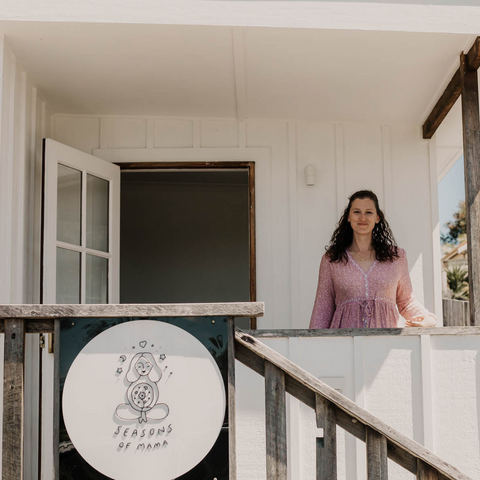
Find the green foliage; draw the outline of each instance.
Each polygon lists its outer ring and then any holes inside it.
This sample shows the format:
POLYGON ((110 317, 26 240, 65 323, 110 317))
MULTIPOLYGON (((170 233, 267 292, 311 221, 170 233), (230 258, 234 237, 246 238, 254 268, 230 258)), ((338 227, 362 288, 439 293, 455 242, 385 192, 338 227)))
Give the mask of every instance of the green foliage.
POLYGON ((454 266, 446 270, 448 287, 452 292, 452 298, 458 300, 469 300, 468 269, 458 266, 454 266))
POLYGON ((448 228, 448 234, 441 234, 441 242, 444 244, 449 243, 453 244, 457 244, 460 236, 466 234, 467 229, 466 208, 465 201, 461 201, 459 204, 458 209, 454 214, 451 222, 446 223, 446 227, 448 228))

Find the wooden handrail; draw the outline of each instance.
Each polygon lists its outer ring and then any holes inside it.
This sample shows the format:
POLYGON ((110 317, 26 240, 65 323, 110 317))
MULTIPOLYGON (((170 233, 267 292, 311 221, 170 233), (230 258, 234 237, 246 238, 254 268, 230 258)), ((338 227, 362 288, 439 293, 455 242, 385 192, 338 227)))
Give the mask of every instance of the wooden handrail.
POLYGON ((264 302, 232 302, 230 303, 200 303, 168 304, 72 304, 68 305, 50 304, 25 304, 21 305, 9 304, 0 305, 0 319, 14 318, 35 320, 61 318, 85 318, 100 317, 104 318, 127 317, 181 317, 204 316, 238 316, 261 317, 264 313, 264 302))
MULTIPOLYGON (((334 418, 337 425, 367 444, 369 472, 373 473, 371 478, 386 479, 386 457, 388 457, 421 479, 473 480, 419 444, 394 429, 309 373, 247 333, 237 329, 235 333, 235 358, 264 377, 272 370, 270 363, 284 374, 285 391, 298 399, 317 412, 317 422, 319 409, 323 412, 329 410, 328 421, 334 418), (318 396, 322 397, 328 403, 319 406, 318 396)), ((287 478, 279 476, 268 476, 267 480, 287 478)), ((280 418, 284 417, 282 412, 277 412, 280 418)), ((318 476, 319 479, 329 478, 318 476)), ((325 442, 330 441, 325 437, 325 442)))

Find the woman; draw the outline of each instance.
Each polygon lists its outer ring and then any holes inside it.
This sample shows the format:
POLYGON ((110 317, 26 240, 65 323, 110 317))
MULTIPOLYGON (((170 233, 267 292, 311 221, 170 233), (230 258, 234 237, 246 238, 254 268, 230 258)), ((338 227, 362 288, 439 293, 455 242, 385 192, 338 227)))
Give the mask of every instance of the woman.
POLYGON ((383 213, 380 209, 376 195, 367 189, 354 193, 349 199, 349 203, 343 214, 321 261, 317 292, 310 324, 310 328, 316 329, 337 328, 396 328, 399 317, 399 312, 406 320, 406 327, 432 327, 436 325, 436 318, 417 301, 413 295, 405 251, 397 246, 392 233, 383 213))

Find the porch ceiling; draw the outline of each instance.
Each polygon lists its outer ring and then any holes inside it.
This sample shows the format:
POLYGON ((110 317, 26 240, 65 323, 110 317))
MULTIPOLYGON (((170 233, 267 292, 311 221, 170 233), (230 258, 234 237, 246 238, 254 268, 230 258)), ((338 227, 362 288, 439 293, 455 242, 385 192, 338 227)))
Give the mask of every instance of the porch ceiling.
POLYGON ((422 124, 457 65, 459 53, 469 47, 475 38, 469 35, 447 34, 300 29, 112 24, 23 22, 0 22, 0 30, 54 113, 181 116, 235 118, 302 119, 337 121, 362 121, 422 124))

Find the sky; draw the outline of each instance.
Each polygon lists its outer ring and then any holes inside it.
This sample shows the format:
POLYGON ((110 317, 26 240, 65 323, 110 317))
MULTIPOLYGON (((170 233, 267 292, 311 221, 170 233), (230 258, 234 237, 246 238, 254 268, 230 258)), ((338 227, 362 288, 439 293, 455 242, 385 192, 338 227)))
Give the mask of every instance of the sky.
POLYGON ((440 229, 441 234, 449 232, 445 225, 447 222, 453 219, 453 213, 457 210, 459 202, 465 199, 464 166, 463 155, 442 179, 438 186, 439 217, 440 229))

